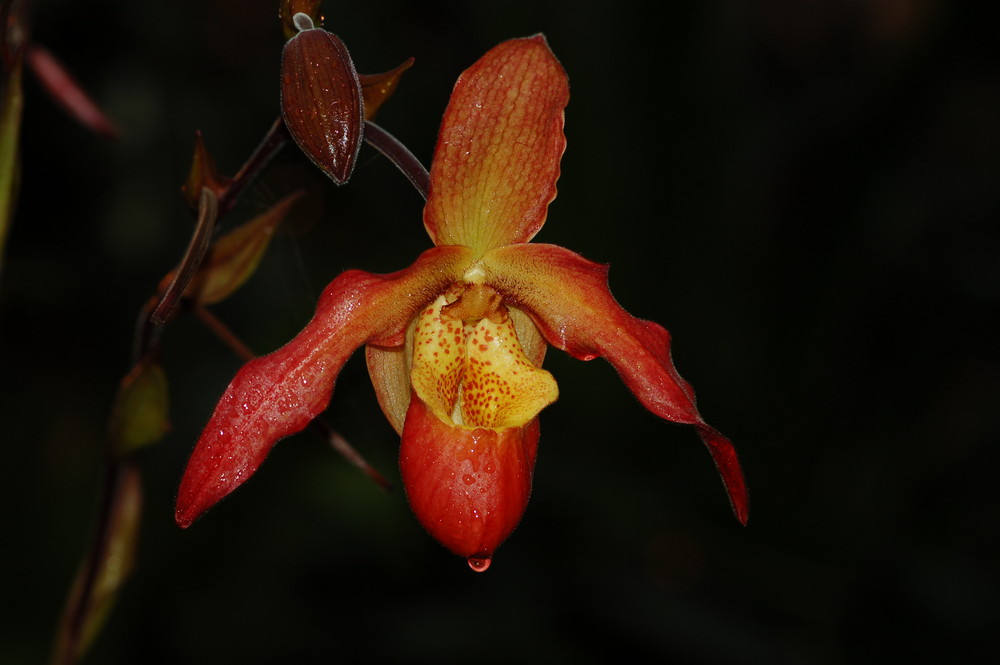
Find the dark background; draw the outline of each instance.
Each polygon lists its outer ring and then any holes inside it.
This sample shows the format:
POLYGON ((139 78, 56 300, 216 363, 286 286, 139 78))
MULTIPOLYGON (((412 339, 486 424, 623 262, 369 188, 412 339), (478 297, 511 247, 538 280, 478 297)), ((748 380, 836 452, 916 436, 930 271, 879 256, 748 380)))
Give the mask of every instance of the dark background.
MULTIPOLYGON (((171 433, 142 455, 146 503, 138 566, 87 663, 453 662, 600 662, 641 657, 690 663, 781 663, 986 662, 996 637, 998 356, 995 322, 1000 285, 1000 73, 994 24, 959 4, 941 1, 759 0, 755 2, 326 3, 327 27, 343 37, 362 73, 387 70, 412 54, 418 60, 378 119, 428 164, 447 95, 457 75, 496 42, 543 31, 569 74, 572 89, 560 194, 539 237, 612 265, 611 286, 626 309, 671 329, 677 368, 695 385, 704 417, 736 442, 753 494, 748 528, 733 519, 709 456, 693 432, 646 414, 603 360, 583 364, 553 350, 545 363, 560 381, 561 400, 546 410, 532 500, 521 525, 481 576, 431 541, 410 514, 401 489, 385 494, 309 433, 281 443, 254 479, 186 532, 174 527, 172 502, 186 456, 239 361, 190 316, 171 323, 164 336, 164 361, 171 383, 171 433)), ((127 369, 135 314, 183 250, 193 223, 177 192, 187 172, 194 131, 200 128, 222 171, 234 173, 276 116, 281 37, 273 1, 83 2, 34 1, 33 34, 62 59, 122 127, 122 140, 108 143, 87 133, 54 107, 34 81, 26 82, 22 194, 0 285, 0 363, 3 532, 0 550, 0 663, 44 662, 61 604, 96 520, 105 422, 115 386, 127 369)), ((290 149, 246 196, 227 224, 245 220, 299 185, 313 193, 276 239, 258 274, 217 311, 255 350, 277 349, 304 324, 323 285, 344 269, 399 270, 430 244, 420 224, 421 200, 393 168, 366 146, 351 184, 337 190, 290 149)), ((354 358, 339 381, 328 416, 365 456, 397 484, 396 437, 379 412, 360 356, 354 358)))

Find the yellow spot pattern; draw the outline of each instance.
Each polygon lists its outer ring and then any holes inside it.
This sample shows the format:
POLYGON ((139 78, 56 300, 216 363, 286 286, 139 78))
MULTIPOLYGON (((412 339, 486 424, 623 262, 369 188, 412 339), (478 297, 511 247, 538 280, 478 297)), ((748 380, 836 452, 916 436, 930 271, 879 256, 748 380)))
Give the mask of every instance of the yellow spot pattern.
POLYGON ((467 427, 503 428, 523 426, 558 397, 558 387, 550 373, 534 366, 525 355, 516 334, 513 322, 502 306, 475 322, 451 317, 441 309, 449 305, 447 295, 442 295, 419 316, 413 340, 413 358, 411 379, 414 390, 434 414, 446 422, 467 427))

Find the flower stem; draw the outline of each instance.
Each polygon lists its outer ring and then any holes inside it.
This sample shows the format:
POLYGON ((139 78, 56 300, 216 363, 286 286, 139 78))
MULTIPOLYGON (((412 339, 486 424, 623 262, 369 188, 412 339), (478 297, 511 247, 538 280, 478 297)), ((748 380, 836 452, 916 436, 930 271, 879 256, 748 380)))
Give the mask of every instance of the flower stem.
MULTIPOLYGON (((101 502, 97 524, 86 556, 81 563, 62 613, 51 659, 51 665, 72 665, 78 662, 103 619, 101 604, 109 602, 107 598, 101 599, 95 591, 100 579, 106 574, 113 540, 122 538, 120 521, 130 498, 128 493, 137 486, 139 472, 135 461, 131 459, 112 458, 110 454, 105 463, 101 502)), ((118 562, 124 568, 119 575, 125 576, 130 563, 118 562)), ((126 538, 135 538, 133 530, 126 538)))
POLYGON ((155 326, 161 326, 172 317, 188 285, 200 266, 209 248, 219 211, 218 200, 214 192, 203 186, 199 201, 199 214, 195 229, 181 262, 173 278, 150 317, 151 323, 155 326))
POLYGON ((251 360, 256 356, 244 342, 240 339, 215 315, 200 303, 193 303, 192 309, 197 318, 238 356, 245 362, 251 360))
POLYGON ((266 135, 230 182, 225 190, 219 197, 219 204, 220 216, 232 209, 239 195, 248 183, 252 181, 290 140, 290 136, 281 117, 278 117, 272 124, 266 135))
MULTIPOLYGON (((241 192, 290 139, 280 117, 219 197, 205 187, 199 198, 199 219, 174 279, 162 297, 152 299, 142 307, 133 335, 133 364, 149 353, 156 353, 161 325, 167 322, 183 299, 183 292, 200 265, 210 243, 217 218, 230 210, 241 192)), ((73 585, 67 595, 53 649, 51 664, 56 665, 71 665, 79 661, 83 654, 85 631, 97 630, 87 625, 94 620, 96 598, 95 589, 102 567, 106 565, 117 511, 124 501, 123 474, 138 477, 139 469, 134 457, 121 458, 112 451, 109 438, 103 472, 104 476, 95 532, 73 585)), ((233 336, 234 343, 243 344, 233 336)))
POLYGON ((352 445, 321 416, 314 419, 310 424, 311 428, 315 430, 327 440, 331 447, 349 462, 366 474, 384 491, 391 491, 392 485, 373 467, 367 461, 352 445))
POLYGON ((429 174, 427 170, 404 144, 380 126, 369 120, 365 123, 364 139, 373 147, 393 163, 410 181, 426 201, 429 193, 429 174))

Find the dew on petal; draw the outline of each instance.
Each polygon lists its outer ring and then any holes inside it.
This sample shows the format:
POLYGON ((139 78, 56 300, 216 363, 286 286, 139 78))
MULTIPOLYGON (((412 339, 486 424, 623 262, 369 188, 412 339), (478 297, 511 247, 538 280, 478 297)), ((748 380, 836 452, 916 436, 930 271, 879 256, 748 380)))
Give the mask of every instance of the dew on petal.
POLYGON ((468 557, 467 562, 472 570, 479 573, 484 572, 489 568, 492 561, 491 557, 478 555, 479 556, 474 556, 468 557))

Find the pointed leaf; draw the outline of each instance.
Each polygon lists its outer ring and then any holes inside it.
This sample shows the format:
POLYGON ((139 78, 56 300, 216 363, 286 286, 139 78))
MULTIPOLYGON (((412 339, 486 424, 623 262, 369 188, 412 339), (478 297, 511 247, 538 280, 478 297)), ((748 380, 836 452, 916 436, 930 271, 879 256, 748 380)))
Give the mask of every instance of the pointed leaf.
POLYGON ((138 467, 132 464, 124 464, 116 477, 110 498, 110 507, 105 530, 100 536, 96 546, 78 570, 60 621, 52 663, 77 663, 99 633, 116 601, 119 591, 133 570, 142 509, 142 484, 138 467))
POLYGON ((269 245, 277 226, 284 220, 292 206, 304 194, 301 190, 287 196, 253 220, 216 239, 212 244, 208 254, 187 289, 185 296, 203 305, 215 304, 225 299, 240 287, 253 275, 269 245))
POLYGON ((118 457, 123 456, 159 441, 169 428, 168 413, 168 390, 166 376, 160 364, 148 359, 142 359, 121 381, 115 400, 109 425, 111 448, 118 457))
POLYGON ((628 388, 648 410, 660 417, 675 422, 693 425, 711 453, 726 487, 734 512, 741 523, 746 524, 749 505, 746 485, 734 448, 728 439, 705 423, 697 409, 693 389, 678 373, 670 359, 670 334, 658 324, 633 317, 617 303, 607 286, 607 267, 589 261, 565 248, 542 244, 524 244, 497 248, 483 257, 482 264, 487 274, 486 281, 511 302, 529 313, 549 343, 580 359, 589 360, 602 355, 613 365, 628 388))
POLYGON ((365 119, 372 119, 382 104, 394 93, 402 74, 412 66, 415 59, 411 57, 392 70, 380 74, 370 75, 358 75, 363 95, 365 119))
POLYGON ((290 133, 303 152, 338 185, 344 183, 352 173, 363 136, 364 110, 359 79, 346 47, 338 37, 324 30, 311 27, 312 23, 305 14, 294 15, 302 30, 284 45, 281 76, 281 104, 282 114, 290 133))
POLYGON ((338 373, 353 351, 366 342, 388 347, 403 343, 404 331, 416 311, 463 274, 472 260, 466 247, 428 249, 410 268, 387 275, 376 275, 355 270, 341 274, 324 291, 312 321, 288 344, 271 354, 248 362, 236 375, 218 404, 189 461, 179 490, 175 519, 180 526, 187 527, 198 516, 249 479, 277 441, 301 430, 327 406, 338 373))
POLYGON ((458 78, 443 120, 430 174, 430 194, 424 212, 424 224, 436 245, 464 244, 481 254, 491 248, 530 240, 544 223, 549 203, 555 198, 560 159, 564 151, 563 112, 569 98, 568 78, 541 35, 505 42, 490 51, 458 78))
POLYGON ((98 633, 115 602, 121 588, 134 569, 136 548, 142 511, 142 484, 138 466, 126 465, 123 469, 118 488, 113 498, 114 504, 111 511, 104 559, 99 564, 87 620, 82 626, 80 649, 81 653, 87 649, 98 633))
POLYGON ((215 193, 217 198, 222 196, 231 181, 219 173, 212 158, 205 145, 200 131, 196 131, 195 140, 195 145, 191 168, 187 179, 181 188, 182 195, 189 207, 193 210, 197 210, 202 189, 206 187, 215 193))
POLYGON ((15 209, 19 186, 20 166, 20 133, 23 108, 22 68, 22 59, 19 55, 8 69, 0 69, 0 268, 2 268, 6 238, 15 209))

